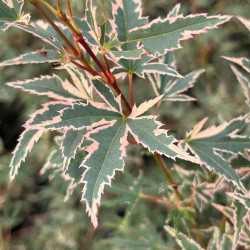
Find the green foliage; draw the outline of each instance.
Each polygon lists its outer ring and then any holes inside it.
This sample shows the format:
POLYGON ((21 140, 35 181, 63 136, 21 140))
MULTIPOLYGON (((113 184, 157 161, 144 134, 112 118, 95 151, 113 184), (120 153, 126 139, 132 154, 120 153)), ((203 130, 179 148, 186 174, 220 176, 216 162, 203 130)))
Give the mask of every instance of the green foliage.
MULTIPOLYGON (((152 19, 143 15, 143 0, 127 0, 101 1, 87 0, 80 18, 71 16, 71 8, 75 3, 65 5, 41 0, 29 0, 46 20, 29 21, 30 15, 23 12, 23 1, 0 1, 0 30, 5 31, 11 26, 39 38, 47 46, 35 52, 27 52, 12 59, 4 55, 0 70, 7 66, 27 68, 29 64, 41 66, 53 62, 57 70, 50 75, 44 72, 35 78, 31 76, 3 77, 7 85, 39 96, 36 102, 26 99, 29 107, 24 116, 31 110, 32 114, 24 125, 25 129, 20 135, 11 160, 5 157, 6 140, 0 148, 1 155, 10 165, 10 180, 17 179, 11 186, 6 183, 7 173, 1 161, 0 168, 3 184, 3 194, 10 192, 12 188, 22 182, 31 187, 35 186, 34 175, 53 182, 40 187, 34 199, 39 203, 49 200, 46 210, 47 227, 40 221, 31 221, 41 232, 30 232, 23 242, 30 244, 32 248, 40 249, 44 240, 47 249, 73 249, 79 246, 91 249, 162 249, 175 248, 176 244, 183 249, 231 249, 238 246, 249 247, 249 156, 250 142, 247 127, 249 120, 249 76, 249 61, 243 54, 238 57, 223 56, 242 68, 231 67, 244 91, 247 105, 242 102, 242 93, 237 88, 237 95, 226 109, 220 106, 226 93, 223 89, 211 95, 215 101, 210 103, 208 95, 201 85, 201 81, 212 82, 209 76, 211 68, 200 69, 209 56, 210 50, 197 57, 199 71, 192 67, 195 58, 189 50, 187 57, 180 54, 187 52, 184 40, 192 39, 193 35, 205 33, 232 19, 232 15, 218 15, 219 11, 211 14, 181 14, 179 3, 164 17, 152 19), (216 112, 209 121, 217 124, 201 131, 208 117, 195 124, 210 108, 211 104, 216 112), (80 199, 95 229, 100 218, 101 225, 95 232, 83 215, 80 199), (151 163, 153 157, 164 174, 158 174, 158 168, 151 163), (115 216, 117 208, 124 212, 122 216, 115 216), (180 106, 176 101, 189 101, 187 105, 180 106), (56 201, 62 204, 63 196, 68 205, 57 205, 56 201), (46 102, 38 110, 33 106, 46 102), (179 55, 174 51, 179 49, 184 46, 179 55), (179 139, 189 130, 184 140, 179 139), (197 106, 190 101, 198 100, 197 106), (180 68, 178 57, 182 57, 180 68), (231 113, 230 107, 237 108, 231 113), (54 215, 50 211, 60 211, 54 215), (141 153, 147 161, 142 160, 141 153)), ((16 202, 14 208, 9 203, 3 204, 1 217, 6 218, 0 231, 0 248, 5 248, 6 231, 27 223, 22 217, 32 207, 32 203, 16 202)), ((210 39, 219 49, 221 41, 227 46, 226 39, 222 38, 223 34, 215 37, 212 32, 201 39, 210 39)), ((249 31, 249 20, 239 16, 237 22, 243 24, 249 31)), ((221 77, 218 69, 216 76, 221 82, 227 79, 227 72, 221 77)), ((203 0, 199 7, 204 8, 213 4, 203 0)), ((5 101, 16 99, 15 92, 12 97, 6 97, 5 101)), ((193 0, 192 9, 199 9, 193 0)), ((194 53, 199 46, 193 46, 194 53)), ((18 194, 14 189, 13 196, 18 194)))

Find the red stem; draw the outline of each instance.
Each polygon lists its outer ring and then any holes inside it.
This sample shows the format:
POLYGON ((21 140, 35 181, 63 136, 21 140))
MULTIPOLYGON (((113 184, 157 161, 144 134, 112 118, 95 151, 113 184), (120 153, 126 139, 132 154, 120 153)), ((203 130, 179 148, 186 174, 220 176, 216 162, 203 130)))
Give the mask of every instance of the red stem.
POLYGON ((128 76, 129 78, 129 91, 131 106, 133 107, 134 106, 133 95, 133 81, 132 80, 133 76, 133 72, 129 72, 128 76))
POLYGON ((94 61, 96 63, 99 68, 103 73, 107 79, 107 82, 110 83, 111 81, 111 80, 106 71, 100 62, 91 49, 85 41, 83 37, 81 36, 83 35, 74 35, 74 39, 84 47, 84 48, 94 61))
POLYGON ((121 95, 121 98, 124 103, 130 112, 132 111, 132 110, 129 104, 119 88, 117 84, 118 83, 115 83, 111 85, 114 89, 118 95, 121 95))

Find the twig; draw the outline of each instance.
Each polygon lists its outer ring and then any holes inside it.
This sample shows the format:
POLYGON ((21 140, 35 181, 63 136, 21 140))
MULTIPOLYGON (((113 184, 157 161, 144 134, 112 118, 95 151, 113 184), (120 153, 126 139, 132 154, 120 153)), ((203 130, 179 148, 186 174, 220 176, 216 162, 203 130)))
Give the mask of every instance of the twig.
POLYGON ((133 72, 129 72, 128 76, 129 78, 129 89, 130 101, 132 108, 134 106, 133 95, 133 72))

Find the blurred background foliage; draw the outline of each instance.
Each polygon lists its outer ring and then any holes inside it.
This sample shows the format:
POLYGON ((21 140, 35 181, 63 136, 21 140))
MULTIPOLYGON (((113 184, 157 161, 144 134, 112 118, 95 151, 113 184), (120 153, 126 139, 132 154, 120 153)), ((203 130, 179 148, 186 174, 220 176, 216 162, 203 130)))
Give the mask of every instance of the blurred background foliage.
MULTIPOLYGON (((128 146, 125 173, 118 173, 111 189, 107 187, 100 211, 100 217, 99 227, 94 231, 86 214, 84 204, 80 203, 81 189, 78 188, 66 203, 64 200, 68 183, 62 181, 61 177, 56 177, 51 181, 48 175, 41 175, 40 170, 49 154, 54 147, 52 135, 46 134, 33 149, 26 162, 22 164, 17 178, 10 184, 8 172, 11 154, 23 129, 21 126, 31 113, 47 101, 45 97, 39 97, 25 94, 4 85, 6 82, 26 79, 45 74, 49 74, 53 71, 48 64, 29 65, 0 68, 0 227, 0 249, 13 249, 17 250, 30 249, 62 250, 71 249, 87 250, 110 249, 176 249, 174 239, 167 236, 163 229, 166 219, 177 213, 172 203, 167 201, 163 203, 153 197, 159 197, 163 198, 173 191, 167 184, 161 171, 154 161, 152 157, 139 147, 128 146)), ((162 120, 171 131, 180 139, 201 119, 208 116, 210 125, 217 125, 224 121, 240 115, 247 111, 242 90, 231 70, 228 62, 220 56, 249 57, 249 31, 234 18, 218 29, 210 31, 206 34, 199 35, 188 41, 182 42, 183 49, 175 52, 179 73, 184 74, 203 67, 206 71, 188 94, 196 98, 197 102, 183 103, 172 102, 163 104, 159 111, 162 120)), ((184 14, 199 13, 240 15, 249 19, 250 4, 248 0, 183 0, 181 9, 184 14)), ((19 30, 11 29, 6 33, 0 32, 0 57, 1 61, 12 58, 26 52, 42 48, 42 42, 19 30)), ((165 17, 177 1, 171 0, 143 0, 144 15, 149 16, 151 20, 160 16, 165 17)), ((195 217, 201 228, 220 223, 221 214, 210 206, 201 213, 196 213, 195 217)), ((148 80, 138 78, 135 83, 134 98, 137 104, 155 95, 149 91, 151 86, 148 80)), ((175 164, 185 169, 198 170, 197 166, 183 162, 166 160, 178 185, 182 183, 182 178, 178 172, 175 164)), ((181 212, 179 221, 173 221, 172 225, 182 229, 186 233, 190 219, 186 211, 181 212)), ((76 16, 83 17, 84 0, 72 0, 72 6, 76 16)), ((32 16, 35 20, 40 17, 27 2, 25 8, 32 12, 32 16)), ((213 199, 226 203, 226 197, 219 195, 213 199)), ((100 0, 94 0, 98 6, 100 0)), ((97 17, 102 22, 101 14, 97 17)), ((123 81, 118 83, 123 86, 123 81)))

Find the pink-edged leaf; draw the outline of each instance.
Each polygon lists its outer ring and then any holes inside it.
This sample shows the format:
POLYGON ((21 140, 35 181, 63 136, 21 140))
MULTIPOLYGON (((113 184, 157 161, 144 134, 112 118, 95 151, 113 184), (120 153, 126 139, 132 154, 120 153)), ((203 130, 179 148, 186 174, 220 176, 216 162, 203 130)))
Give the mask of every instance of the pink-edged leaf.
POLYGON ((5 31, 15 23, 24 23, 28 24, 28 23, 30 19, 30 15, 28 14, 23 14, 22 10, 24 2, 23 0, 8 0, 6 1, 4 0, 0 2, 0 30, 5 31))
POLYGON ((22 89, 24 91, 34 94, 41 95, 45 95, 51 98, 52 98, 65 101, 74 101, 78 100, 85 99, 86 96, 77 89, 66 80, 67 81, 64 81, 54 74, 55 75, 49 76, 41 76, 40 78, 36 78, 23 81, 11 82, 5 83, 9 86, 22 89))
POLYGON ((235 63, 239 65, 245 69, 246 71, 250 73, 250 60, 244 57, 239 58, 229 57, 223 56, 223 58, 227 60, 235 63))
POLYGON ((79 104, 73 104, 71 108, 66 108, 60 112, 61 114, 56 117, 51 121, 47 122, 43 122, 39 124, 35 124, 33 128, 42 128, 51 130, 55 130, 62 129, 67 130, 71 129, 76 130, 80 130, 84 128, 91 129, 94 127, 101 126, 109 123, 122 117, 120 113, 112 111, 106 107, 102 104, 94 102, 89 102, 86 104, 81 103, 79 104))
POLYGON ((141 104, 137 107, 136 106, 136 105, 133 106, 131 114, 129 116, 130 119, 136 118, 137 117, 144 113, 156 104, 162 99, 162 95, 160 96, 159 96, 155 98, 148 101, 146 101, 141 104))
POLYGON ((181 5, 180 4, 176 4, 172 10, 168 13, 167 18, 169 18, 177 16, 179 13, 181 5))
POLYGON ((200 132, 203 126, 206 121, 206 119, 203 120, 194 127, 194 130, 187 134, 185 142, 188 147, 200 160, 204 162, 206 166, 209 170, 213 169, 216 173, 230 181, 240 189, 244 192, 246 192, 244 186, 241 182, 239 177, 236 172, 225 159, 221 157, 219 153, 224 152, 228 152, 235 155, 240 154, 244 154, 245 149, 250 149, 250 139, 246 136, 240 136, 235 134, 240 130, 246 125, 247 121, 247 115, 240 117, 234 119, 229 122, 226 122, 217 127, 214 126, 205 130, 200 132))
POLYGON ((133 60, 141 59, 143 52, 143 50, 141 49, 130 49, 132 50, 122 51, 116 50, 118 51, 110 50, 106 52, 108 52, 110 57, 113 61, 117 63, 120 59, 133 60))
POLYGON ((148 76, 151 83, 157 95, 161 94, 165 94, 163 100, 166 101, 191 101, 195 100, 195 99, 186 95, 180 94, 181 93, 194 86, 194 84, 198 78, 204 71, 205 70, 198 70, 190 73, 186 75, 182 78, 176 79, 172 78, 160 78, 162 77, 155 74, 153 75, 149 74, 148 76))
MULTIPOLYGON (((75 91, 79 92, 78 95, 80 94, 80 96, 84 99, 89 100, 93 100, 93 96, 92 91, 93 91, 93 87, 90 83, 89 79, 91 79, 91 76, 87 73, 83 71, 79 70, 80 69, 71 65, 65 65, 57 69, 59 69, 66 70, 70 76, 71 77, 71 81, 77 90, 75 91)), ((74 89, 70 87, 66 90, 72 93, 74 89)))
POLYGON ((115 97, 113 93, 109 87, 99 80, 97 79, 93 79, 92 82, 99 96, 101 96, 104 101, 108 104, 111 109, 115 109, 113 110, 116 111, 120 112, 120 106, 115 97))
POLYGON ((113 68, 113 74, 117 74, 126 75, 130 72, 137 74, 139 77, 143 77, 144 79, 144 74, 147 73, 156 73, 160 74, 173 76, 175 77, 182 78, 182 77, 174 68, 170 67, 164 63, 148 63, 151 61, 156 58, 145 55, 143 55, 141 59, 134 61, 133 61, 122 59, 117 63, 120 66, 113 68))
POLYGON ((233 246, 236 247, 240 238, 241 232, 243 228, 244 224, 244 217, 247 215, 248 211, 243 204, 236 200, 234 200, 233 205, 235 209, 234 212, 234 216, 235 220, 234 229, 235 229, 234 236, 233 246))
POLYGON ((164 228, 165 231, 173 237, 174 237, 177 243, 181 249, 186 250, 204 250, 200 245, 191 238, 184 234, 180 232, 176 232, 173 228, 167 225, 165 225, 164 228))
POLYGON ((167 157, 175 160, 176 157, 185 160, 193 162, 197 164, 202 164, 202 162, 196 158, 190 155, 174 144, 177 140, 172 136, 168 136, 166 130, 160 128, 163 124, 156 120, 156 116, 143 116, 145 117, 133 118, 131 119, 129 116, 126 122, 129 128, 129 132, 132 134, 137 143, 143 145, 143 147, 148 148, 149 151, 153 153, 157 152, 161 155, 165 155, 167 157))
POLYGON ((249 78, 248 78, 240 72, 233 66, 231 64, 231 68, 235 74, 244 91, 244 94, 247 100, 246 101, 247 104, 250 108, 250 82, 249 78))
POLYGON ((221 244, 221 250, 226 250, 233 249, 233 239, 231 235, 224 234, 223 237, 221 244))
POLYGON ((89 139, 93 140, 93 144, 87 149, 88 155, 82 164, 86 169, 81 182, 85 183, 83 193, 82 200, 86 202, 86 208, 89 215, 94 228, 96 228, 98 224, 97 217, 97 209, 101 199, 101 195, 104 191, 104 187, 106 184, 111 185, 111 181, 114 177, 116 171, 123 171, 124 166, 124 162, 122 158, 126 155, 125 151, 125 147, 127 144, 126 136, 127 138, 127 131, 126 126, 122 119, 120 121, 116 121, 112 126, 108 126, 108 128, 100 130, 96 134, 91 134, 89 139))
POLYGON ((42 135, 44 131, 42 130, 30 130, 26 129, 20 136, 18 141, 19 141, 13 153, 13 156, 10 165, 11 170, 10 171, 10 179, 13 180, 16 175, 21 164, 25 159, 28 153, 29 152, 30 152, 34 145, 39 139, 42 135))
POLYGON ((62 150, 62 154, 64 159, 63 166, 64 171, 66 171, 67 170, 71 160, 75 157, 77 150, 82 144, 84 139, 84 137, 86 134, 86 129, 81 129, 83 130, 70 130, 66 131, 62 140, 61 148, 62 150))
POLYGON ((240 22, 241 20, 241 23, 245 25, 245 26, 250 32, 250 20, 243 17, 237 16, 239 17, 237 17, 240 22))
POLYGON ((194 201, 198 210, 201 212, 207 204, 210 204, 213 198, 214 194, 214 183, 208 183, 200 180, 200 179, 196 173, 194 180, 193 181, 192 189, 194 201))
POLYGON ((249 213, 245 216, 244 221, 244 225, 241 233, 241 237, 239 243, 242 246, 246 248, 244 249, 249 249, 250 245, 250 213, 249 213))
MULTIPOLYGON (((220 25, 230 20, 233 16, 208 16, 205 14, 197 14, 195 15, 191 15, 184 17, 183 15, 179 15, 174 17, 168 17, 164 19, 159 18, 144 26, 133 30, 129 34, 129 39, 125 43, 139 42, 139 41, 143 44, 145 49, 150 53, 154 55, 158 54, 159 55, 165 54, 168 51, 172 51, 181 48, 180 41, 185 40, 192 38, 194 34, 199 34, 207 32, 207 30, 216 28, 220 25)), ((120 46, 124 43, 120 42, 111 46, 120 46)))
POLYGON ((218 204, 214 203, 212 203, 213 207, 215 208, 228 218, 229 218, 229 219, 233 224, 235 223, 234 216, 234 210, 232 208, 218 204))
POLYGON ((144 25, 148 22, 148 18, 144 17, 142 17, 142 13, 141 0, 116 0, 112 2, 112 6, 113 20, 111 22, 112 28, 116 31, 117 39, 122 42, 128 40, 129 33, 128 32, 133 29, 144 25))
MULTIPOLYGON (((64 41, 52 27, 51 25, 41 20, 37 20, 39 21, 34 22, 29 25, 27 25, 20 23, 15 23, 11 26, 24 30, 26 32, 30 33, 36 37, 40 38, 41 39, 45 42, 49 44, 58 50, 59 50, 64 53, 64 49, 63 44, 67 47, 64 42, 64 41)), ((74 44, 74 41, 72 37, 72 34, 69 28, 68 28, 61 23, 57 22, 55 22, 58 27, 67 38, 70 42, 74 44)))
POLYGON ((60 114, 59 112, 63 110, 68 107, 72 107, 70 103, 55 101, 56 102, 49 102, 45 104, 43 104, 43 108, 38 110, 30 116, 30 119, 26 122, 24 126, 29 129, 33 129, 31 127, 35 125, 40 124, 45 122, 47 123, 52 120, 60 114))
POLYGON ((41 53, 37 52, 32 52, 21 55, 17 57, 0 63, 0 67, 13 65, 28 64, 50 63, 61 61, 61 55, 58 51, 52 50, 48 50, 44 51, 47 57, 41 55, 41 53))

